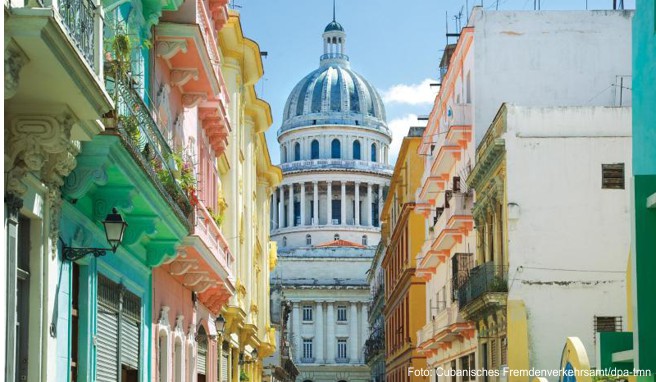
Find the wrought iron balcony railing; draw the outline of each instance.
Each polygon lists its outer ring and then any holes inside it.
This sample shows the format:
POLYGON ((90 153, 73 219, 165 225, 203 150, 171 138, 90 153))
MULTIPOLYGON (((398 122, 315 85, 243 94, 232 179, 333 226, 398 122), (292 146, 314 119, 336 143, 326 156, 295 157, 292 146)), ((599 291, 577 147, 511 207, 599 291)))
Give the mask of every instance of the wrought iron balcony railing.
POLYGON ((384 354, 385 350, 385 335, 383 329, 378 329, 371 333, 369 337, 365 342, 364 349, 364 353, 365 363, 369 363, 372 359, 381 354, 384 354))
POLYGON ((459 308, 463 308, 476 299, 487 293, 508 293, 508 266, 497 265, 493 262, 488 262, 471 269, 467 278, 458 289, 458 296, 459 308))
POLYGON ((130 151, 140 166, 151 179, 158 190, 165 197, 183 223, 189 228, 193 208, 186 193, 176 179, 174 174, 178 171, 172 151, 153 118, 150 111, 141 98, 130 86, 120 81, 116 82, 112 79, 107 79, 106 83, 107 89, 115 95, 117 107, 116 114, 117 123, 116 127, 125 145, 130 151))
POLYGON ((58 12, 68 33, 75 43, 89 65, 96 71, 95 55, 96 31, 101 29, 96 29, 96 8, 92 2, 88 0, 60 0, 58 6, 58 12))

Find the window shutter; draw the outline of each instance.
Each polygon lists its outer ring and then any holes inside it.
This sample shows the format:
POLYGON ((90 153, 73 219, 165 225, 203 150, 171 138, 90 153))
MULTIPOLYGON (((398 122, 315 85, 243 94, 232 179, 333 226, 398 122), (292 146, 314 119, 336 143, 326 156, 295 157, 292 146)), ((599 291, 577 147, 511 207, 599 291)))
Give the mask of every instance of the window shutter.
POLYGON ((138 371, 139 361, 140 330, 141 312, 140 299, 135 295, 124 290, 123 303, 123 307, 121 327, 121 339, 120 343, 121 349, 121 363, 138 371))
POLYGON ((228 382, 228 372, 227 374, 228 366, 228 355, 229 354, 226 353, 222 354, 221 364, 220 377, 220 381, 223 382, 228 382))
POLYGON ((100 275, 98 277, 98 297, 97 334, 96 361, 97 365, 96 380, 99 382, 114 382, 118 380, 118 316, 119 294, 118 290, 110 280, 100 275))
POLYGON ((199 374, 206 375, 207 352, 207 345, 206 341, 200 341, 198 344, 197 368, 197 373, 199 374))

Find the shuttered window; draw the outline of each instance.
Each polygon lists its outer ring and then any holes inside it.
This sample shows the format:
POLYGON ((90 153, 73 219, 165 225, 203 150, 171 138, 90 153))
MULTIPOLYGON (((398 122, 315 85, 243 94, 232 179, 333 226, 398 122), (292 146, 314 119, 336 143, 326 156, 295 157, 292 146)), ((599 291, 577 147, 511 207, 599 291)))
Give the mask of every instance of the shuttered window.
POLYGON ((223 343, 223 351, 221 354, 221 361, 220 359, 221 364, 219 368, 219 382, 230 382, 230 373, 228 373, 228 364, 229 366, 228 357, 230 354, 230 348, 227 343, 223 343))
POLYGON ((98 278, 97 344, 97 382, 114 382, 124 379, 130 380, 138 374, 139 366, 139 353, 141 318, 141 301, 139 297, 129 292, 121 285, 117 284, 100 274, 98 278), (121 365, 117 364, 120 353, 121 365), (119 379, 119 370, 121 370, 121 376, 119 379))
POLYGON ((206 375, 207 361, 208 344, 207 340, 208 338, 205 331, 203 327, 200 327, 199 332, 196 338, 197 340, 197 358, 196 362, 197 366, 197 373, 199 381, 204 380, 204 376, 206 375))
POLYGON ((615 164, 602 164, 602 189, 625 189, 624 172, 624 163, 617 163, 615 164))

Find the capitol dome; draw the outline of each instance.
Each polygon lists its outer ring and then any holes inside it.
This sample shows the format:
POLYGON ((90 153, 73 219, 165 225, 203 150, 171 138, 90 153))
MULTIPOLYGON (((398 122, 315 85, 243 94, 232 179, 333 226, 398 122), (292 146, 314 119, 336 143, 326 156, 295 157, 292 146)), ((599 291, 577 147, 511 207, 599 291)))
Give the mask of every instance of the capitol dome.
POLYGON ((320 59, 320 67, 306 76, 295 86, 287 100, 284 110, 281 132, 299 127, 319 125, 343 125, 360 126, 377 130, 389 134, 386 119, 384 105, 380 96, 373 86, 363 77, 350 68, 349 57, 343 53, 346 37, 343 27, 334 20, 326 26, 323 36, 324 42, 324 53, 320 59))

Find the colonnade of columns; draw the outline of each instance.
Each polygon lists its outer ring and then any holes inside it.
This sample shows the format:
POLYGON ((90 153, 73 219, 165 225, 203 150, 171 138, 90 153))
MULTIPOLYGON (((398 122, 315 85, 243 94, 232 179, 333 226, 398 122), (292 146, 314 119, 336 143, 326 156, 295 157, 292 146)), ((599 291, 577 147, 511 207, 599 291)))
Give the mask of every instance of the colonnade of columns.
POLYGON ((378 201, 377 212, 382 211, 384 201, 383 194, 384 184, 353 181, 314 181, 310 182, 293 183, 282 185, 273 193, 272 198, 273 213, 272 218, 273 224, 271 229, 277 229, 296 226, 341 225, 372 226, 377 225, 378 221, 374 221, 374 187, 378 201), (347 185, 351 185, 355 188, 353 194, 354 208, 353 216, 347 216, 347 185), (319 189, 321 183, 325 183, 325 208, 320 209, 319 189), (333 211, 333 200, 340 200, 340 211, 336 219, 333 211), (340 188, 341 197, 333 199, 333 183, 337 183, 340 188), (360 210, 360 202, 364 198, 364 216, 360 210), (360 191, 361 187, 366 187, 366 194, 361 198, 360 191), (306 183, 311 183, 312 192, 306 192, 306 183), (300 205, 297 215, 294 206, 297 199, 300 205), (307 206, 308 202, 312 204, 312 209, 308 211, 307 206), (296 189, 300 189, 300 196, 296 197, 296 189))
POLYGON ((363 346, 369 334, 368 321, 368 305, 363 302, 318 301, 320 302, 293 302, 292 315, 292 337, 294 341, 295 352, 294 357, 297 363, 333 364, 346 361, 339 358, 338 349, 338 339, 346 339, 347 349, 346 357, 350 364, 364 363, 363 352, 363 346), (311 340, 312 357, 307 359, 304 355, 303 340, 311 340), (312 320, 303 321, 303 306, 309 306, 312 310, 312 320), (348 311, 345 322, 340 323, 337 311, 340 307, 345 307, 348 311), (347 332, 338 333, 340 325, 348 325, 347 332), (302 330, 303 325, 312 325, 312 330, 302 330))

